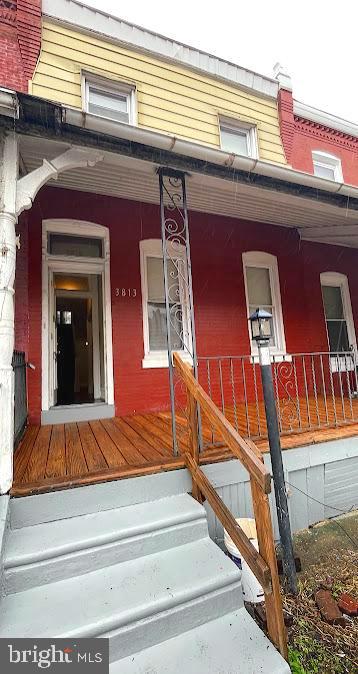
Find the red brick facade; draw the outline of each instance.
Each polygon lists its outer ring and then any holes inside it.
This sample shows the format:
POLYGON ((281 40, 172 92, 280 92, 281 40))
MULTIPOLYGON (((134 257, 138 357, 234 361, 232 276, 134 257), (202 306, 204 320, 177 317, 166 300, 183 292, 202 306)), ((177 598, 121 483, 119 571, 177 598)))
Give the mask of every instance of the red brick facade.
POLYGON ((340 132, 307 120, 295 116, 294 121, 294 126, 293 143, 291 161, 293 168, 313 174, 312 151, 316 150, 328 152, 341 160, 344 183, 358 186, 358 138, 350 136, 340 132))
MULTIPOLYGON (((358 299, 357 250, 300 241, 295 230, 201 213, 191 212, 189 222, 190 230, 198 355, 237 355, 249 353, 249 347, 242 262, 243 251, 260 250, 277 255, 287 349, 288 353, 328 350, 320 284, 320 273, 324 271, 338 271, 348 276, 355 323, 358 330, 358 299)), ((39 421, 41 406, 41 222, 47 218, 69 218, 87 220, 110 228, 114 374, 116 413, 123 414, 144 410, 168 407, 168 375, 166 369, 142 369, 143 341, 139 240, 160 237, 159 206, 54 188, 43 188, 32 209, 21 218, 22 245, 18 258, 16 286, 16 343, 23 348, 28 337, 27 348, 28 358, 37 368, 28 374, 30 421, 39 421), (115 288, 137 288, 137 297, 116 297, 115 288), (27 240, 25 219, 29 221, 29 236, 27 240), (28 240, 28 264, 26 246, 28 240)))
POLYGON ((287 162, 290 164, 292 152, 294 133, 294 126, 293 103, 292 92, 281 89, 280 88, 278 96, 278 107, 280 126, 281 136, 287 162))
POLYGON ((0 69, 1 77, 0 86, 24 92, 28 92, 28 80, 32 77, 40 50, 41 42, 41 0, 0 0, 0 69))
POLYGON ((294 114, 294 106, 292 92, 280 88, 278 98, 278 106, 280 119, 281 135, 287 161, 295 169, 313 174, 312 151, 323 151, 333 155, 341 160, 344 183, 358 186, 358 138, 298 116, 294 114))

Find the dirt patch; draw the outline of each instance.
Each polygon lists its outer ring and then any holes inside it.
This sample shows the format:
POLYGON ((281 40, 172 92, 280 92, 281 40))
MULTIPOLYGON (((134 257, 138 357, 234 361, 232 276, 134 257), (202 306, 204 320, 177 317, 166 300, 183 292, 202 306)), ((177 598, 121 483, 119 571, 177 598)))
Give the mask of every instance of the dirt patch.
POLYGON ((332 592, 335 599, 339 598, 342 593, 347 593, 358 599, 358 514, 354 513, 316 526, 311 529, 300 532, 295 536, 295 551, 301 558, 303 571, 299 574, 299 595, 296 600, 284 595, 284 609, 292 615, 293 623, 288 632, 290 652, 290 662, 292 670, 295 674, 356 674, 358 670, 358 618, 347 618, 347 626, 330 625, 323 620, 317 607, 314 596, 322 581, 328 578, 332 579, 332 592))

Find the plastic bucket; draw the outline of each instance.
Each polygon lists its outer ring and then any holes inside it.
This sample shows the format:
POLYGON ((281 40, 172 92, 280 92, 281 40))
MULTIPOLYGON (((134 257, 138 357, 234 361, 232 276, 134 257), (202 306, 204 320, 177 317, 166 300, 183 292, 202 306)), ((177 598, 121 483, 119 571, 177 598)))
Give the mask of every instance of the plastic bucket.
MULTIPOLYGON (((237 518, 236 521, 249 539, 257 539, 256 524, 254 518, 237 518)), ((231 538, 224 528, 224 541, 225 547, 231 558, 241 567, 241 553, 234 544, 231 538)))
MULTIPOLYGON (((228 555, 237 566, 242 570, 242 564, 241 553, 234 544, 231 538, 224 528, 224 542, 228 555)), ((254 518, 237 518, 236 521, 243 530, 246 535, 251 539, 256 539, 256 526, 254 518)))
MULTIPOLYGON (((264 599, 264 594, 261 586, 244 559, 241 558, 241 553, 234 544, 231 538, 224 528, 224 543, 229 556, 232 560, 242 571, 242 584, 244 599, 247 601, 254 603, 261 603, 264 599)), ((258 545, 256 528, 256 524, 254 518, 237 518, 236 521, 250 540, 256 549, 258 549, 258 545)))

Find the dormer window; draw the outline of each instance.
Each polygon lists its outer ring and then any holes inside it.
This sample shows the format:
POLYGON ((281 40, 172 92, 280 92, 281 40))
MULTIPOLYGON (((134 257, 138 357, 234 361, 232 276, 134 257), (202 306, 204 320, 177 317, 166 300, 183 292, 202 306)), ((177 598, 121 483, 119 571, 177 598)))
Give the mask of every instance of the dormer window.
POLYGON ((321 178, 338 182, 343 182, 343 178, 341 160, 333 155, 320 151, 313 151, 312 155, 314 175, 321 178))
POLYGON ((252 125, 234 120, 220 119, 220 133, 221 149, 225 151, 243 156, 257 158, 257 149, 256 128, 252 125))
POLYGON ((128 124, 135 124, 135 90, 132 86, 122 83, 115 83, 99 78, 85 77, 85 108, 87 112, 97 115, 101 117, 128 124))

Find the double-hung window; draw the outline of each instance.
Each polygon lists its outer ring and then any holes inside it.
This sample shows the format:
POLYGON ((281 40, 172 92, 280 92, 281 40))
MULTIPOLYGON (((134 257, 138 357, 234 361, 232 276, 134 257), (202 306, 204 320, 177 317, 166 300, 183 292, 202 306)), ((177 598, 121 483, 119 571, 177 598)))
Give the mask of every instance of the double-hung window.
POLYGON ((353 319, 349 289, 347 276, 334 272, 326 272, 321 274, 321 282, 323 301, 329 348, 331 353, 349 351, 356 342, 353 319))
POLYGON ((225 151, 243 156, 257 158, 257 145, 256 130, 255 126, 234 120, 220 119, 220 133, 221 149, 225 151))
POLYGON ((332 272, 326 272, 321 274, 321 282, 323 303, 329 350, 331 354, 331 366, 333 371, 353 370, 353 353, 352 357, 346 352, 356 351, 356 338, 351 304, 348 281, 347 277, 343 274, 332 272))
MULTIPOLYGON (((272 337, 270 341, 271 353, 274 355, 285 355, 286 348, 278 271, 277 258, 270 254, 257 251, 243 253, 243 263, 247 310, 248 318, 257 308, 264 309, 272 314, 272 337)), ((249 334, 250 338, 252 355, 257 355, 257 344, 251 340, 251 332, 249 326, 249 334)))
POLYGON ((343 182, 342 168, 340 159, 328 153, 321 151, 313 151, 312 156, 314 175, 318 177, 337 182, 343 182))
POLYGON ((109 82, 99 78, 90 78, 85 78, 85 108, 87 112, 112 120, 128 124, 135 124, 135 90, 132 86, 122 83, 109 82))
MULTIPOLYGON (((167 345, 167 324, 162 247, 161 240, 145 240, 140 243, 142 292, 144 349, 143 367, 164 367, 168 366, 167 345)), ((167 262, 167 273, 169 290, 170 326, 171 348, 187 355, 191 353, 191 342, 186 279, 187 271, 185 249, 181 246, 167 244, 169 248, 169 258, 167 262)))

